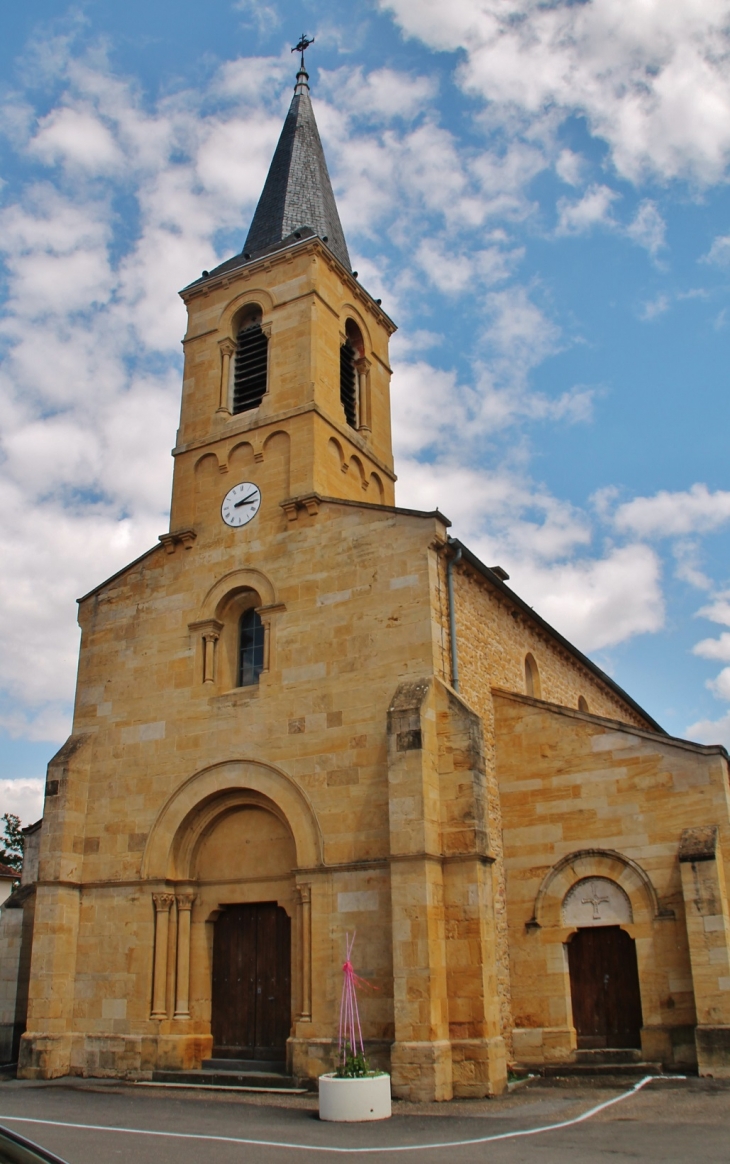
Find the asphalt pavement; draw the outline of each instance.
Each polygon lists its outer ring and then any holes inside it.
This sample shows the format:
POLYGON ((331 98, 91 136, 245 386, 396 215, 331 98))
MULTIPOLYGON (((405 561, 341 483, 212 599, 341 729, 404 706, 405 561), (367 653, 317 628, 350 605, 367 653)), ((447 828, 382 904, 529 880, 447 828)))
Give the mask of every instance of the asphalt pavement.
POLYGON ((308 1164, 355 1157, 364 1164, 414 1160, 428 1164, 448 1160, 450 1164, 615 1164, 689 1164, 727 1164, 730 1159, 730 1084, 705 1080, 654 1079, 633 1091, 634 1082, 599 1088, 564 1083, 548 1086, 536 1080, 500 1099, 430 1104, 394 1103, 393 1117, 389 1121, 352 1125, 327 1124, 318 1120, 316 1097, 158 1088, 109 1081, 68 1079, 43 1082, 8 1080, 0 1083, 0 1123, 53 1151, 72 1164, 242 1164, 308 1164))

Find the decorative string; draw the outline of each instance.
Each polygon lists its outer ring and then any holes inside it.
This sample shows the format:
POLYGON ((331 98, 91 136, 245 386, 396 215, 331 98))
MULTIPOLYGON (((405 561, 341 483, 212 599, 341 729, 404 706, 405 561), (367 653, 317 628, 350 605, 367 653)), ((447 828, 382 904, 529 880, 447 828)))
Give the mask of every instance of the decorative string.
POLYGON ((352 1054, 356 1054, 359 1045, 360 1054, 364 1056, 364 1047, 357 998, 357 987, 370 985, 355 973, 351 959, 356 934, 354 930, 351 940, 348 932, 346 936, 346 959, 343 965, 343 981, 340 1011, 339 1034, 339 1052, 342 1063, 345 1064, 348 1044, 352 1054))

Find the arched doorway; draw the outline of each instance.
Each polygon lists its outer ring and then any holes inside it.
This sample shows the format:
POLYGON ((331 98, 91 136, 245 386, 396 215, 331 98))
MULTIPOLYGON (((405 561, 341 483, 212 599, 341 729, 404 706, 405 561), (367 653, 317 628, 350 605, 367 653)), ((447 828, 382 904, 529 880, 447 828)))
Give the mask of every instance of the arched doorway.
POLYGON ((292 991, 292 959, 293 873, 297 857, 291 831, 280 815, 261 802, 235 805, 214 818, 202 834, 193 857, 192 867, 200 898, 212 927, 209 969, 212 1058, 286 1062, 286 1042, 291 1033, 294 1002, 292 991))
POLYGON ((286 1060, 286 1042, 291 1028, 291 923, 286 911, 274 901, 225 906, 214 927, 211 1024, 213 1039, 213 1057, 255 1060, 282 1061, 286 1060))
POLYGON ((574 1025, 576 1030, 579 1049, 600 1048, 640 1048, 642 1015, 635 941, 619 925, 599 925, 576 930, 568 945, 570 981, 574 1025))

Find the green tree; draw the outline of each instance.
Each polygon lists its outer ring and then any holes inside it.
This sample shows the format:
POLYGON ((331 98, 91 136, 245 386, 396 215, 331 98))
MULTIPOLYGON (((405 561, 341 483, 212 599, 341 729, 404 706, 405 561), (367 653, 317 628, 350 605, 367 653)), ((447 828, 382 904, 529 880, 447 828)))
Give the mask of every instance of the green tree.
POLYGON ((0 850, 0 862, 18 871, 22 869, 24 844, 25 839, 21 830, 21 821, 17 815, 10 813, 4 813, 2 817, 3 826, 3 833, 1 839, 5 843, 0 850))

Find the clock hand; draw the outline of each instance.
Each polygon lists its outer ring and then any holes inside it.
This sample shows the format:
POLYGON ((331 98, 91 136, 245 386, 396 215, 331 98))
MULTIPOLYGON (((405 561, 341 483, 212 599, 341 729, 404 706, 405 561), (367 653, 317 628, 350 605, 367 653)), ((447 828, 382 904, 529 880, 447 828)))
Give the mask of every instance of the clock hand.
POLYGON ((258 494, 255 492, 248 495, 248 496, 236 503, 234 503, 234 508, 240 507, 247 503, 251 502, 258 494))

